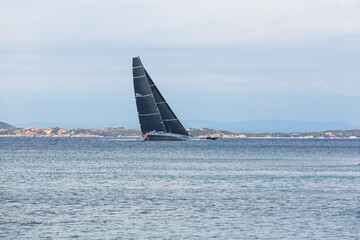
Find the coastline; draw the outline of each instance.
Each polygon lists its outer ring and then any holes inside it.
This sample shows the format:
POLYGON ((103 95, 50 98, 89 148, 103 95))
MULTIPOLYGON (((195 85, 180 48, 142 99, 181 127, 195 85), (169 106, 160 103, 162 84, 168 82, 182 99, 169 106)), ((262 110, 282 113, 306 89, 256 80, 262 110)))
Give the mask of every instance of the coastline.
MULTIPOLYGON (((80 137, 103 138, 124 138, 135 139, 140 138, 141 134, 140 130, 136 129, 130 129, 122 127, 95 129, 84 129, 80 128, 76 129, 65 129, 58 127, 54 127, 43 129, 36 127, 20 128, 19 126, 6 129, 0 129, 0 137, 57 137, 62 138, 69 137, 82 138, 80 137)), ((281 133, 278 132, 274 133, 235 133, 223 130, 219 130, 208 128, 189 128, 187 130, 193 138, 197 139, 204 138, 208 136, 216 137, 226 139, 240 139, 247 138, 270 139, 360 139, 360 129, 350 130, 331 130, 319 132, 309 132, 281 133)))

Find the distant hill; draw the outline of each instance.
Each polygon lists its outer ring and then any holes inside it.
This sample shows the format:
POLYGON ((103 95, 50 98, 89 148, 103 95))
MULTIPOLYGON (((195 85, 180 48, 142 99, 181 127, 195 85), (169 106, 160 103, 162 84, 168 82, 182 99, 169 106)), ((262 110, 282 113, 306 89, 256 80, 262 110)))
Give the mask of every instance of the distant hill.
POLYGON ((14 129, 15 127, 11 125, 4 122, 1 122, 0 120, 0 129, 14 129))
POLYGON ((311 121, 294 121, 274 120, 268 119, 270 120, 253 120, 249 121, 229 122, 222 122, 202 120, 193 120, 183 121, 184 126, 188 127, 197 128, 207 128, 220 129, 237 133, 242 132, 252 133, 271 132, 281 132, 285 133, 298 132, 314 132, 325 131, 329 129, 346 130, 358 129, 360 127, 341 122, 333 122, 311 121))

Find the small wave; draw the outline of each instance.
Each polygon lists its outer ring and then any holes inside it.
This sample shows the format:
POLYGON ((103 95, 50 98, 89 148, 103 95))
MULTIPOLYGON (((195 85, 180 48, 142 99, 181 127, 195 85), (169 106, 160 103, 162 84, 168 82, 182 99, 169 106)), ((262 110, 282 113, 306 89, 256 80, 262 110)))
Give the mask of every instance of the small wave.
POLYGON ((120 138, 112 139, 108 138, 106 139, 102 139, 100 140, 107 141, 141 141, 141 139, 139 138, 120 138))

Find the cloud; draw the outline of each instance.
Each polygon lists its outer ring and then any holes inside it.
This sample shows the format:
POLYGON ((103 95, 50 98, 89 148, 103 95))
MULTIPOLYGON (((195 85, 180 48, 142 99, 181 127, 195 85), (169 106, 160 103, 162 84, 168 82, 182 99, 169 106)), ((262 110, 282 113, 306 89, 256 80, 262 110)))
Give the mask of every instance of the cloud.
POLYGON ((159 0, 109 0, 105 1, 85 0, 35 0, 29 1, 14 0, 2 2, 0 10, 0 78, 1 90, 12 94, 2 94, 2 117, 8 116, 18 119, 26 117, 22 110, 29 114, 28 122, 39 117, 47 120, 52 113, 55 120, 62 118, 64 122, 75 117, 79 123, 92 118, 91 114, 99 111, 100 118, 95 116, 94 121, 106 121, 102 117, 109 116, 108 122, 121 117, 127 121, 137 121, 133 95, 131 72, 131 57, 140 55, 151 76, 179 115, 186 114, 187 118, 230 118, 235 120, 245 115, 248 119, 261 118, 311 118, 317 114, 319 120, 328 116, 336 120, 341 115, 345 120, 358 119, 356 97, 360 95, 359 67, 360 5, 358 0, 253 0, 249 1, 227 0, 185 0, 181 1, 159 0), (247 112, 234 115, 232 107, 234 103, 247 112), (53 112, 43 111, 56 105, 53 112), (336 112, 330 108, 337 102, 336 112), (337 114, 342 109, 347 109, 344 114, 337 114), (313 96, 310 100, 303 102, 307 96, 313 96), (312 114, 307 110, 313 104, 312 114), (298 97, 287 103, 297 93, 298 97), (75 114, 80 108, 84 109, 81 113, 75 114), (34 95, 35 101, 28 101, 34 95))
MULTIPOLYGON (((301 91, 324 92, 357 97, 360 93, 360 83, 359 60, 360 48, 358 42, 355 38, 353 41, 338 40, 313 43, 309 46, 293 44, 257 44, 234 47, 212 48, 154 48, 140 49, 144 65, 161 89, 184 88, 194 88, 217 93, 264 90, 269 91, 277 90, 288 91, 301 91)), ((3 54, 0 58, 0 82, 3 90, 35 91, 46 91, 56 88, 71 90, 102 89, 118 89, 119 95, 132 89, 131 58, 137 53, 124 47, 105 48, 100 44, 86 47, 80 50, 81 45, 75 45, 68 48, 59 48, 55 51, 47 50, 25 54, 17 53, 3 54)))
POLYGON ((329 78, 328 75, 323 76, 307 74, 303 74, 299 76, 287 75, 279 75, 279 74, 271 76, 264 74, 260 74, 258 75, 243 76, 229 75, 204 75, 197 78, 198 87, 211 92, 218 93, 251 92, 267 91, 279 93, 279 91, 306 92, 329 93, 346 96, 360 96, 360 75, 339 75, 329 78))
POLYGON ((69 90, 119 88, 119 85, 125 85, 130 87, 131 71, 129 71, 130 61, 130 57, 124 58, 123 62, 119 60, 120 56, 96 56, 69 54, 70 55, 46 54, 47 53, 39 54, 34 53, 32 54, 10 54, 0 59, 0 81, 2 90, 35 91, 47 91, 54 88, 61 88, 69 90))
POLYGON ((77 1, 63 0, 43 1, 39 0, 29 1, 14 1, 3 2, 0 12, 0 43, 32 43, 71 42, 75 43, 84 42, 113 42, 134 46, 177 46, 181 45, 188 46, 234 44, 252 41, 282 41, 317 38, 341 35, 360 34, 360 9, 358 0, 278 0, 272 1, 260 0, 244 1, 228 0, 222 1, 218 0, 174 1, 156 0, 146 1, 142 0, 102 1, 81 0, 77 1))

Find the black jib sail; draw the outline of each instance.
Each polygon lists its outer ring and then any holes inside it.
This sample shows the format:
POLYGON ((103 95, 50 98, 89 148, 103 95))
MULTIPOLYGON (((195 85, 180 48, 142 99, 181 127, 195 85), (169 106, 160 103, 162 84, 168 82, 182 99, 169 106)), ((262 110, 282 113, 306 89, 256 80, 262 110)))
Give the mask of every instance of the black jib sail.
POLYGON ((135 57, 133 60, 133 76, 135 95, 139 118, 141 130, 143 134, 145 134, 153 131, 158 132, 163 132, 179 134, 184 135, 189 135, 183 126, 177 118, 161 94, 148 74, 143 66, 139 57, 135 57))
POLYGON ((188 134, 186 130, 180 122, 158 89, 147 72, 145 69, 145 72, 150 85, 152 92, 161 115, 164 126, 165 126, 166 132, 180 134, 184 135, 188 135, 188 134))

